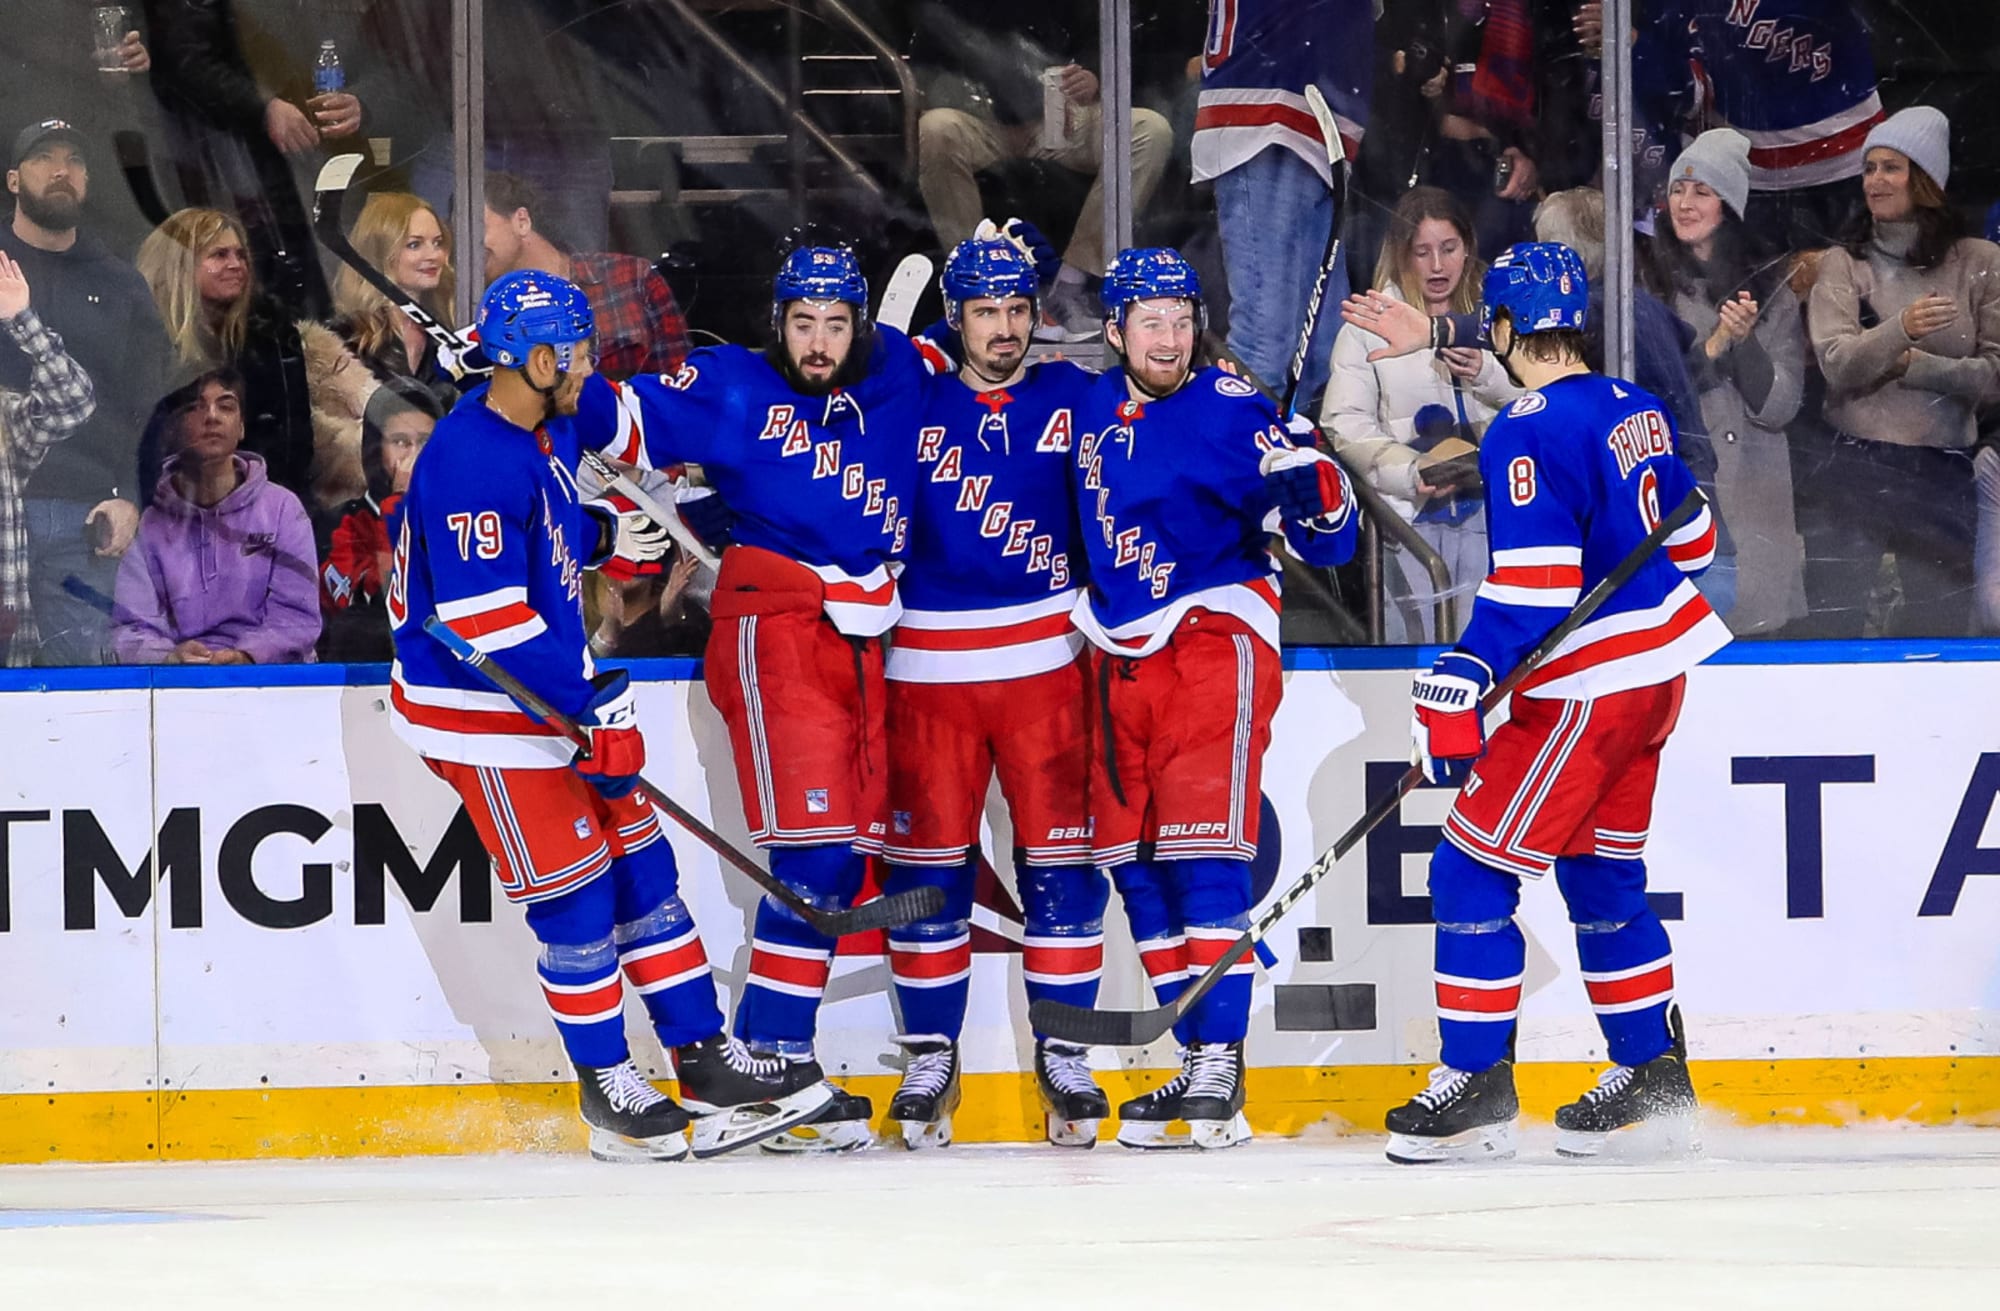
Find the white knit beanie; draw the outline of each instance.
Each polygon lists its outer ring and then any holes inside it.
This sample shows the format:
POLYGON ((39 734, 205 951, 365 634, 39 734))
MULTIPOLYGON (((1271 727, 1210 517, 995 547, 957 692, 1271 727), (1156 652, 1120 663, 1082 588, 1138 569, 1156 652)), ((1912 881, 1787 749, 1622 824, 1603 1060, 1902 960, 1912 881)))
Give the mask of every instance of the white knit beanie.
POLYGON ((1864 159, 1868 151, 1880 146, 1898 151, 1922 168, 1941 189, 1946 186, 1950 172, 1949 121, 1939 109, 1927 106, 1915 106, 1897 112, 1871 130, 1864 143, 1864 159))
POLYGON ((1705 184, 1715 191, 1738 218, 1744 215, 1750 187, 1749 160, 1750 143, 1747 137, 1731 129, 1721 128, 1703 132, 1676 159, 1669 173, 1668 183, 1690 180, 1705 184))

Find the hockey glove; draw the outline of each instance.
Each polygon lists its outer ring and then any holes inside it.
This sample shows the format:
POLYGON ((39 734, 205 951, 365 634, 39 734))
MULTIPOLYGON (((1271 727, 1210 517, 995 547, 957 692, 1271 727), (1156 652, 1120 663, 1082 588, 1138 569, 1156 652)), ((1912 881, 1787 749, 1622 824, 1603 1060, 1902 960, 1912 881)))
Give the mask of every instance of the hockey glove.
POLYGON ((1343 469, 1326 454, 1310 447, 1274 448, 1263 455, 1260 467, 1269 493, 1284 522, 1295 523, 1323 532, 1338 531, 1351 511, 1351 498, 1343 469))
POLYGON ((1485 663, 1461 651, 1447 651, 1438 658, 1429 672, 1418 676, 1413 684, 1412 763, 1420 764, 1428 781, 1455 787, 1463 784, 1486 745, 1480 701, 1493 682, 1485 663))
POLYGON ((641 510, 635 502, 620 493, 612 491, 586 505, 598 514, 602 528, 597 555, 598 567, 605 576, 623 581, 660 574, 663 570, 663 558, 673 544, 668 530, 641 510))
POLYGON ((675 507, 689 531, 710 549, 718 550, 732 542, 736 514, 712 488, 681 486, 675 491, 675 507))
POLYGON ((576 756, 572 766, 606 798, 616 800, 629 794, 638 785, 640 772, 645 762, 644 740, 637 723, 636 698, 626 670, 598 672, 591 680, 595 692, 578 722, 587 732, 590 747, 576 756))
POLYGON ((981 239, 1002 238, 1014 244, 1033 265, 1042 288, 1046 290, 1052 286, 1062 266, 1060 254, 1042 231, 1031 222, 1016 217, 996 226, 991 220, 984 220, 975 235, 981 239))

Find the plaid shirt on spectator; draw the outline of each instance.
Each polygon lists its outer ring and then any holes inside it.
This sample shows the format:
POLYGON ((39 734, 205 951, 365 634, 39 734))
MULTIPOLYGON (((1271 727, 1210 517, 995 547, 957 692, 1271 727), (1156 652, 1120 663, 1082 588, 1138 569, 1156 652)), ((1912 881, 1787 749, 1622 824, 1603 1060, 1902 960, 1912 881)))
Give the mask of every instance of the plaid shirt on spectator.
POLYGON ((613 253, 572 254, 570 278, 585 292, 595 315, 597 331, 597 372, 617 381, 638 375, 674 372, 689 352, 687 325, 666 282, 649 263, 637 257, 613 253))
POLYGON ((61 338, 43 324, 30 308, 0 323, 0 330, 31 362, 29 385, 22 391, 0 391, 0 646, 10 667, 30 664, 40 643, 30 604, 29 573, 31 565, 22 501, 23 488, 52 445, 69 436, 89 419, 97 406, 91 377, 65 352, 61 338))

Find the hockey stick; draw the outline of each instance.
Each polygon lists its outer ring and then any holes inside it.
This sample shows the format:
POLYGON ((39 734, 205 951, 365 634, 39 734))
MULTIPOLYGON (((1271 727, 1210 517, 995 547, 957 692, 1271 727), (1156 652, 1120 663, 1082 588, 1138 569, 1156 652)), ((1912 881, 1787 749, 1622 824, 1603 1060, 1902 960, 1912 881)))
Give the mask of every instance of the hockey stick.
POLYGON ((457 380, 480 370, 467 366, 462 359, 471 343, 452 332, 353 247, 341 225, 342 203, 355 175, 364 160, 359 153, 336 156, 323 165, 315 181, 313 225, 315 235, 326 248, 386 298, 440 348, 442 364, 457 380))
POLYGON ((1299 339, 1289 368, 1280 409, 1281 418, 1289 420, 1294 412, 1303 375, 1329 283, 1341 257, 1341 225, 1346 215, 1349 167, 1337 125, 1329 105, 1317 86, 1308 83, 1304 95, 1320 130, 1327 152, 1331 183, 1336 202, 1326 246, 1315 282, 1305 309, 1299 339))
POLYGON ((676 543, 699 563, 711 569, 719 569, 719 557, 688 528, 678 512, 655 498, 635 480, 604 459, 595 451, 586 450, 582 452, 583 462, 613 487, 625 495, 650 517, 663 525, 676 543))
POLYGON ((876 318, 878 322, 907 333, 920 299, 934 272, 933 262, 923 255, 913 254, 906 257, 897 265, 885 287, 876 318))
POLYGON ((170 211, 158 189, 144 135, 135 129, 122 129, 113 133, 114 154, 138 210, 149 225, 159 227, 170 215, 170 211))
MULTIPOLYGON (((827 911, 813 906, 641 776, 637 785, 641 794, 719 856, 822 935, 834 937, 898 927, 935 913, 944 906, 943 890, 933 886, 915 888, 892 897, 879 898, 849 910, 827 911)), ((499 664, 433 616, 425 621, 424 629, 455 656, 541 720, 558 730, 587 754, 589 736, 584 728, 537 696, 499 664)))
MULTIPOLYGON (((440 362, 457 381, 490 371, 466 363, 469 341, 449 330, 354 248, 339 224, 344 197, 364 157, 351 153, 327 161, 315 181, 314 234, 338 258, 390 301, 391 305, 418 326, 439 350, 440 362)), ((605 480, 665 527, 676 543, 702 564, 715 569, 719 558, 688 529, 678 514, 669 510, 637 483, 594 453, 586 450, 582 458, 605 480)))
MULTIPOLYGON (((1393 789, 1385 793, 1262 914, 1223 955, 1172 1002, 1144 1012, 1098 1010, 1042 999, 1029 1008, 1034 1030, 1052 1039, 1088 1045, 1143 1046, 1157 1039, 1187 1014, 1258 942, 1373 829, 1398 810, 1404 798, 1423 780, 1421 764, 1412 764, 1393 789)), ((1698 491, 1691 494, 1643 539, 1514 669, 1481 699, 1481 714, 1491 714, 1528 675, 1598 611, 1639 570, 1668 537, 1692 519, 1705 502, 1698 491)))

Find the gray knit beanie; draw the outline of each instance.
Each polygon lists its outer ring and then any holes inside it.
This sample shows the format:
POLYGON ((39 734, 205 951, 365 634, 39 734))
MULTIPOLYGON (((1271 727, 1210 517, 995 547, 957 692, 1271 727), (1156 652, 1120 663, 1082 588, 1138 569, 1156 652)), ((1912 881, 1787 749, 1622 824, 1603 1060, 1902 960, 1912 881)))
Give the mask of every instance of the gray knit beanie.
POLYGON ((1669 184, 1683 180, 1699 181, 1714 190, 1738 218, 1743 217, 1750 189, 1749 160, 1750 142, 1744 135, 1731 129, 1721 128, 1703 132, 1676 159, 1669 174, 1669 184))
POLYGON ((1946 186, 1950 172, 1949 121, 1939 109, 1927 106, 1915 106, 1897 112, 1871 130, 1864 143, 1864 160, 1867 152, 1879 146, 1896 150, 1921 167, 1941 189, 1946 186))

